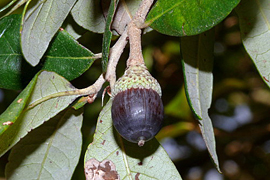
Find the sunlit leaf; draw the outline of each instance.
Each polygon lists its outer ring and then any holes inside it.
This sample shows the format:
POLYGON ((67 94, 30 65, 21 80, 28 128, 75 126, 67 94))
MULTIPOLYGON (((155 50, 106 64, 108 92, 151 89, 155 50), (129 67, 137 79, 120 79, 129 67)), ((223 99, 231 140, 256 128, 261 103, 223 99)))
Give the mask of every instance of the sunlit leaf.
POLYGON ((270 40, 270 20, 269 1, 265 0, 254 0, 250 1, 241 1, 241 3, 236 10, 239 17, 240 27, 242 39, 245 48, 247 52, 253 61, 261 76, 264 82, 270 87, 270 75, 269 71, 270 67, 270 46, 269 48, 270 40))
POLYGON ((106 106, 102 110, 98 119, 96 130, 93 143, 90 144, 87 151, 85 155, 85 163, 94 157, 97 161, 101 162, 105 160, 110 160, 116 167, 117 173, 120 177, 120 179, 172 179, 182 180, 177 170, 164 149, 161 146, 156 139, 154 139, 146 143, 143 147, 139 147, 137 144, 128 142, 120 137, 113 127, 112 123, 111 114, 111 108, 112 100, 109 101, 106 106))
POLYGON ((213 65, 213 58, 214 36, 214 29, 206 32, 199 35, 189 37, 185 37, 181 38, 181 49, 183 58, 182 62, 183 64, 185 84, 187 98, 191 108, 196 117, 199 121, 199 125, 202 132, 203 137, 209 152, 213 160, 220 172, 218 158, 216 152, 216 147, 215 140, 212 123, 210 118, 208 114, 208 109, 210 108, 212 99, 213 79, 212 69, 213 65))
POLYGON ((43 71, 38 77, 37 81, 31 96, 28 104, 20 116, 15 123, 8 128, 0 137, 0 157, 8 150, 14 146, 17 142, 31 131, 39 126, 43 123, 56 115, 64 109, 76 99, 80 95, 69 95, 68 91, 78 90, 72 86, 69 82, 62 77, 53 72, 43 71), (63 96, 64 93, 67 96, 63 96))
POLYGON ((195 35, 210 29, 211 28, 216 25, 226 17, 241 0, 158 0, 152 9, 149 13, 147 17, 147 23, 154 29, 164 34, 175 36, 195 35))
POLYGON ((64 21, 68 14, 71 9, 76 1, 77 0, 48 0, 44 1, 40 0, 29 10, 28 10, 25 16, 22 29, 21 36, 22 51, 25 58, 32 66, 36 66, 45 52, 48 47, 51 40, 64 21))
POLYGON ((82 143, 82 136, 80 131, 83 117, 81 112, 70 109, 61 113, 31 132, 18 143, 12 150, 9 156, 9 162, 6 167, 6 177, 11 180, 32 179, 36 179, 67 180, 71 179, 74 170, 79 160, 82 143))

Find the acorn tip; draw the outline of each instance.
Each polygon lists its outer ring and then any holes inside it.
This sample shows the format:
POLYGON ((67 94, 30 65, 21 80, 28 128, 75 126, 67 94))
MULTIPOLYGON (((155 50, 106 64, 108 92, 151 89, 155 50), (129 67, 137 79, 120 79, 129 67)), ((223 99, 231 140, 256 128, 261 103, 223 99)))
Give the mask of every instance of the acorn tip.
POLYGON ((138 146, 141 147, 143 146, 145 142, 145 138, 143 137, 138 138, 140 139, 138 142, 138 146))

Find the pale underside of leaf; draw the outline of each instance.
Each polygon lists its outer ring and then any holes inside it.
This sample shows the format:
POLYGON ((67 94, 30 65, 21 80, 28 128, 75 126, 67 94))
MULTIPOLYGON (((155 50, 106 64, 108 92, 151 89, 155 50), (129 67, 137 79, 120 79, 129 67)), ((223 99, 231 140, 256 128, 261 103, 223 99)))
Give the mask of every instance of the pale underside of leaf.
POLYGON ((241 35, 244 46, 247 52, 253 61, 263 80, 270 88, 270 45, 269 47, 270 41, 270 17, 269 0, 251 0, 249 1, 244 1, 235 9, 239 17, 241 35))
POLYGON ((31 132, 24 138, 13 148, 9 157, 9 162, 6 169, 6 177, 11 180, 32 179, 36 179, 67 180, 71 179, 74 170, 79 160, 82 142, 82 136, 80 131, 82 124, 82 113, 70 109, 63 112, 56 116, 48 122, 45 123, 41 126, 31 132))
POLYGON ((39 126, 43 123, 56 115, 64 109, 76 99, 80 95, 72 95, 50 98, 56 93, 71 91, 76 90, 69 82, 62 77, 52 72, 43 71, 39 76, 37 80, 36 86, 35 86, 31 97, 30 97, 28 106, 14 124, 6 131, 2 135, 0 139, 0 156, 12 147, 22 138, 29 132, 39 126), (37 104, 33 107, 30 107, 34 104, 37 104))
POLYGON ((61 27, 67 31, 74 39, 78 40, 86 31, 78 25, 72 17, 73 16, 69 15, 68 16, 65 21, 61 27))
POLYGON ((71 11, 71 13, 75 21, 81 26, 86 29, 96 33, 103 33, 105 28, 105 18, 102 11, 101 4, 100 0, 90 0, 92 1, 86 0, 78 0, 78 1, 75 5, 71 11))
POLYGON ((28 10, 25 16, 22 29, 21 36, 22 51, 25 58, 32 66, 36 66, 45 52, 48 47, 51 40, 64 21, 68 14, 71 9, 76 1, 77 0, 48 0, 44 1, 40 0, 35 6, 28 10))
POLYGON ((111 108, 112 100, 110 100, 103 109, 98 119, 96 130, 93 143, 90 144, 87 151, 85 155, 85 162, 93 158, 94 158, 100 162, 106 159, 112 161, 116 167, 116 170, 119 175, 121 180, 128 179, 136 179, 135 177, 141 180, 148 179, 169 179, 182 180, 177 170, 164 149, 161 146, 156 139, 154 139, 148 142, 142 147, 138 147, 137 144, 128 142, 120 137, 113 127, 111 117, 111 108))
POLYGON ((124 31, 127 25, 131 20, 133 16, 138 8, 141 2, 141 0, 134 0, 130 1, 120 0, 119 4, 116 11, 113 22, 111 28, 117 32, 118 34, 122 34, 124 31))
POLYGON ((196 117, 199 121, 199 125, 202 132, 203 137, 209 152, 219 171, 220 171, 219 167, 218 158, 216 152, 216 148, 214 135, 212 123, 210 118, 208 114, 208 109, 210 108, 212 99, 213 77, 212 71, 213 61, 214 29, 206 32, 199 35, 188 37, 183 37, 181 40, 181 49, 183 57, 182 61, 183 65, 185 81, 185 87, 188 100, 190 106, 196 117))
MULTIPOLYGON (((96 0, 92 1, 86 0, 79 0, 75 5, 71 12, 72 15, 75 21, 81 26, 90 31, 98 33, 104 33, 106 21, 106 18, 108 14, 108 6, 109 8, 110 1, 104 0, 96 0)), ((114 19, 114 21, 111 28, 117 31, 118 34, 122 34, 127 24, 131 19, 133 15, 134 15, 140 4, 141 0, 121 0, 117 9, 114 19)))

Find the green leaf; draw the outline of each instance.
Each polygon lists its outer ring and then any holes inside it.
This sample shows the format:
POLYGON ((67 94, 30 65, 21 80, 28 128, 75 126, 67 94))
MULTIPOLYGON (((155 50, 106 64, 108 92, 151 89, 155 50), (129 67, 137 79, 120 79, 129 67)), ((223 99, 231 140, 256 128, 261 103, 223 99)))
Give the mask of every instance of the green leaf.
POLYGON ((33 9, 28 10, 25 16, 22 29, 21 36, 22 51, 25 58, 32 66, 36 66, 39 62, 48 47, 51 40, 64 21, 76 1, 77 0, 48 0, 44 1, 40 0, 31 8, 33 9))
POLYGON ((88 30, 97 33, 104 33, 105 25, 105 21, 106 23, 102 9, 100 0, 91 0, 93 1, 85 0, 78 0, 78 1, 75 5, 71 11, 71 13, 74 19, 79 25, 88 30))
POLYGON ((158 0, 157 2, 149 13, 146 20, 149 25, 154 29, 161 33, 169 35, 176 36, 195 35, 210 29, 224 19, 233 9, 241 0, 158 0))
POLYGON ((83 73, 90 67, 94 60, 94 54, 81 45, 65 31, 59 31, 56 35, 42 61, 42 65, 40 65, 34 68, 25 61, 21 52, 20 45, 20 32, 19 34, 21 15, 10 15, 0 20, 0 34, 3 36, 0 36, 0 46, 4 48, 0 48, 0 79, 1 77, 0 86, 1 88, 12 89, 22 89, 41 68, 45 70, 52 71, 56 72, 70 81, 78 77, 83 73))
POLYGON ((74 104, 72 106, 73 109, 77 110, 81 108, 86 104, 88 103, 88 101, 89 97, 87 96, 79 98, 75 103, 74 101, 74 104))
POLYGON ((0 65, 0 79, 1 77, 0 86, 1 88, 12 89, 20 89, 25 86, 38 71, 38 68, 32 68, 29 64, 24 61, 21 53, 20 44, 20 40, 19 35, 20 37, 19 29, 20 31, 20 25, 21 15, 10 15, 0 20, 0 65))
POLYGON ((242 1, 236 9, 236 11, 239 17, 240 29, 243 43, 246 50, 249 55, 253 61, 263 80, 270 88, 270 75, 269 71, 270 67, 270 50, 269 46, 270 42, 270 18, 269 5, 269 1, 265 0, 257 0, 255 1, 242 1))
POLYGON ((188 101, 192 110, 196 117, 199 121, 199 125, 202 133, 203 138, 205 142, 209 152, 218 170, 220 171, 219 166, 218 158, 216 153, 216 149, 215 140, 212 123, 210 118, 208 114, 208 109, 210 108, 212 99, 213 79, 212 69, 213 65, 213 59, 214 37, 214 31, 213 29, 198 35, 189 37, 185 37, 181 38, 181 48, 183 59, 182 61, 183 65, 184 76, 186 93, 188 101))
POLYGON ((115 11, 116 8, 119 1, 120 0, 112 0, 110 5, 108 13, 106 22, 105 31, 103 35, 102 52, 102 68, 103 72, 106 72, 107 68, 108 61, 110 49, 110 46, 112 37, 111 26, 113 18, 115 11))
POLYGON ((69 109, 69 110, 62 112, 58 115, 38 128, 32 131, 17 144, 12 150, 9 156, 9 161, 6 167, 6 178, 11 180, 32 179, 69 180, 71 178, 80 156, 82 143, 82 136, 80 131, 82 124, 83 117, 82 116, 82 112, 76 112, 75 110, 69 109))
POLYGON ((177 170, 165 151, 155 138, 154 139, 146 143, 143 147, 139 147, 137 144, 128 142, 120 137, 113 127, 112 123, 111 114, 111 108, 112 100, 110 100, 103 109, 100 114, 97 124, 96 131, 94 136, 94 140, 89 146, 87 151, 85 155, 85 162, 88 166, 85 166, 85 171, 88 171, 89 160, 94 158, 98 161, 101 162, 105 160, 110 160, 116 167, 116 172, 120 177, 120 179, 174 179, 180 180, 181 178, 177 170))
POLYGON ((55 72, 62 76, 63 76, 68 80, 72 80, 78 77, 84 73, 91 66, 95 59, 94 55, 93 53, 82 46, 72 37, 65 31, 60 31, 52 43, 48 50, 48 52, 45 56, 45 62, 42 68, 42 69, 55 72))
POLYGON ((43 123, 56 115, 71 104, 79 95, 72 95, 68 92, 78 90, 72 86, 69 82, 62 77, 53 72, 42 71, 38 77, 37 81, 26 109, 25 108, 21 115, 14 124, 9 127, 0 137, 0 157, 8 150, 14 146, 17 142, 31 131, 39 126, 43 123))
POLYGON ((7 123, 11 123, 11 124, 15 123, 17 119, 18 119, 22 112, 28 102, 29 99, 37 80, 38 74, 32 79, 32 80, 29 84, 19 95, 10 105, 0 116, 0 136, 12 125, 4 125, 7 123))

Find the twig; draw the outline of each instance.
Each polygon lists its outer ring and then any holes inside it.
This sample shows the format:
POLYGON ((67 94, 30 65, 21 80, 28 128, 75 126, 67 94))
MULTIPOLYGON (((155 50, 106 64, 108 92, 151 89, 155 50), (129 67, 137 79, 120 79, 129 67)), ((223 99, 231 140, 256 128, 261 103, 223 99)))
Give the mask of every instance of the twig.
POLYGON ((114 84, 116 80, 116 67, 120 58, 121 54, 122 54, 125 47, 127 43, 127 36, 128 38, 127 31, 127 27, 124 32, 123 32, 121 36, 112 48, 111 48, 110 52, 109 63, 108 61, 107 72, 105 78, 110 84, 110 87, 114 87, 114 84))
POLYGON ((52 94, 44 97, 36 101, 28 106, 26 110, 30 109, 41 103, 50 99, 63 96, 78 95, 83 96, 87 95, 94 99, 95 99, 96 95, 100 90, 101 89, 103 84, 105 83, 105 80, 102 73, 99 78, 98 78, 94 84, 88 87, 83 89, 79 89, 67 91, 64 91, 52 94))
POLYGON ((94 84, 86 88, 82 89, 80 89, 78 90, 80 95, 90 95, 97 94, 100 90, 102 87, 102 86, 105 82, 106 81, 103 75, 104 74, 101 74, 94 84))

